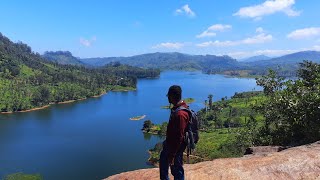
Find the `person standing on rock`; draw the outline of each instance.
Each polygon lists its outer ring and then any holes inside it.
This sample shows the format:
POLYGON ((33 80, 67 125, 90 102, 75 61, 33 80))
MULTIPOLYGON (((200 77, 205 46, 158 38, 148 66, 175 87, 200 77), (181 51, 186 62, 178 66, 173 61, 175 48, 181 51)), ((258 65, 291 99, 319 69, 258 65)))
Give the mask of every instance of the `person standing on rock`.
POLYGON ((169 88, 167 95, 169 103, 173 104, 171 111, 169 122, 167 126, 166 140, 163 143, 163 149, 160 155, 160 163, 159 167, 160 171, 160 180, 169 180, 168 172, 170 166, 172 176, 173 175, 175 180, 184 180, 183 157, 183 153, 186 147, 186 145, 184 141, 184 137, 185 133, 189 120, 189 112, 182 110, 177 109, 182 106, 183 107, 188 108, 188 105, 181 99, 182 91, 181 87, 177 85, 174 85, 169 88))

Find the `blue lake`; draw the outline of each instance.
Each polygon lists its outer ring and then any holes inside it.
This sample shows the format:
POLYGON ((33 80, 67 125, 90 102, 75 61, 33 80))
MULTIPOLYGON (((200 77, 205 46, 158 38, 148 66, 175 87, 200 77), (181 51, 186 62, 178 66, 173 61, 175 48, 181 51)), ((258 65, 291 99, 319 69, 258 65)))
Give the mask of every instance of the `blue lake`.
POLYGON ((47 180, 75 179, 80 180, 101 179, 120 172, 150 167, 146 162, 148 158, 147 150, 162 140, 156 136, 146 137, 141 131, 144 120, 149 119, 156 123, 168 122, 169 111, 160 107, 168 104, 166 95, 168 87, 174 84, 182 85, 184 99, 192 96, 196 101, 190 105, 195 111, 204 107, 204 102, 209 94, 213 94, 215 102, 225 96, 230 97, 236 92, 248 91, 262 89, 257 87, 254 79, 227 78, 220 75, 208 75, 196 72, 167 71, 162 73, 159 79, 138 79, 137 91, 125 92, 110 92, 98 98, 93 98, 68 104, 53 105, 46 109, 26 113, 4 114, 0 115, 0 179, 7 174, 19 172, 30 173, 40 173, 47 180), (146 114, 146 119, 139 121, 132 121, 128 118, 146 114))

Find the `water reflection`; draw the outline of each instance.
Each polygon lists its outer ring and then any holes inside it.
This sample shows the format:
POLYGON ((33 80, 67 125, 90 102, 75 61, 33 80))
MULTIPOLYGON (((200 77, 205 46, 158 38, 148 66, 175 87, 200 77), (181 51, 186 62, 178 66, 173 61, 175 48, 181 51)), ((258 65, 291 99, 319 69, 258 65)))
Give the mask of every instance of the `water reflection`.
POLYGON ((152 135, 149 133, 143 133, 144 137, 144 141, 145 140, 149 141, 150 140, 152 135))

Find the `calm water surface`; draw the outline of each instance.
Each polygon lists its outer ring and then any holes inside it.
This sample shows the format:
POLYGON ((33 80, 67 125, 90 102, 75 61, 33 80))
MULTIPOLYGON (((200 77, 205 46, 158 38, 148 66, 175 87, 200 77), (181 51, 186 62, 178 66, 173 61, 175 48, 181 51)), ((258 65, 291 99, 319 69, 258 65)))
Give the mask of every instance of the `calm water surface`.
POLYGON ((54 180, 73 179, 82 180, 101 179, 120 172, 151 167, 146 162, 148 155, 147 151, 162 139, 155 136, 146 136, 140 131, 144 120, 131 122, 128 118, 140 115, 146 115, 146 119, 150 119, 155 123, 161 123, 168 120, 169 111, 159 107, 168 105, 166 95, 169 85, 177 84, 181 85, 183 90, 183 97, 190 97, 195 98, 197 102, 190 104, 193 109, 198 110, 203 107, 209 93, 214 95, 214 101, 226 96, 230 97, 236 92, 240 92, 261 89, 255 85, 255 79, 226 78, 220 75, 208 75, 197 72, 184 72, 168 71, 161 73, 160 79, 142 79, 138 81, 137 91, 127 92, 111 92, 99 98, 94 98, 69 104, 54 105, 47 109, 25 113, 20 113, 0 115, 0 178, 7 174, 18 172, 31 173, 40 173, 47 180, 54 180))

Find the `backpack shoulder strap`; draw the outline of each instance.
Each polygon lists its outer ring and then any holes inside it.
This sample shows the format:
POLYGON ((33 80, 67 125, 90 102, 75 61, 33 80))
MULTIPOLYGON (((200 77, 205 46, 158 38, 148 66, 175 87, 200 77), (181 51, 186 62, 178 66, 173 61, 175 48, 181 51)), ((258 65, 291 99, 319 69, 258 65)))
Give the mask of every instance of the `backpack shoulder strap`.
POLYGON ((177 113, 178 111, 183 110, 187 111, 189 113, 192 111, 190 109, 183 106, 180 106, 175 110, 172 112, 177 113))
POLYGON ((184 110, 187 109, 187 108, 183 106, 180 106, 174 111, 177 112, 180 110, 184 110))
POLYGON ((190 123, 192 116, 192 111, 190 109, 183 106, 179 106, 177 109, 172 112, 175 116, 178 112, 178 111, 183 110, 187 112, 188 114, 188 120, 190 123))

